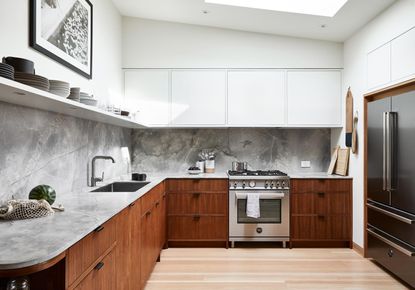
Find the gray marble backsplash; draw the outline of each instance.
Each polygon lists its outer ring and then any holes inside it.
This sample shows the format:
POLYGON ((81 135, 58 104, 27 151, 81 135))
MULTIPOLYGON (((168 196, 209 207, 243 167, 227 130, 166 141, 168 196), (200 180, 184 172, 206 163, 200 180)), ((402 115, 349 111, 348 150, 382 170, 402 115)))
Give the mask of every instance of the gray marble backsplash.
POLYGON ((216 171, 225 171, 231 168, 232 161, 247 161, 252 169, 277 169, 289 172, 319 172, 327 170, 330 160, 330 129, 287 129, 265 128, 231 128, 227 129, 156 129, 134 130, 132 136, 132 167, 135 172, 161 173, 184 172, 198 160, 198 153, 203 149, 213 149, 217 152, 216 171), (311 168, 300 168, 301 160, 311 160, 311 168))
POLYGON ((106 178, 127 174, 128 163, 122 152, 121 147, 131 148, 131 130, 53 113, 12 105, 0 102, 0 201, 13 197, 18 198, 26 198, 31 188, 40 184, 48 184, 55 188, 58 195, 65 194, 87 187, 87 169, 93 156, 98 155, 110 155, 115 158, 116 164, 101 160, 97 161, 97 173, 100 174, 105 169, 106 178))

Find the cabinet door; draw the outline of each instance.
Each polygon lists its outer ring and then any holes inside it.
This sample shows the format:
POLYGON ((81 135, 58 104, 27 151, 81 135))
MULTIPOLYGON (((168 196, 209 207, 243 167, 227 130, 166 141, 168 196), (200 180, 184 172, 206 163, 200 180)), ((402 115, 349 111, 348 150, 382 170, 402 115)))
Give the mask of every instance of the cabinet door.
POLYGON ((150 209, 142 216, 141 221, 142 232, 141 235, 141 283, 142 289, 144 289, 147 281, 150 276, 154 266, 155 262, 154 255, 155 233, 154 229, 152 226, 153 217, 154 215, 152 209, 150 209))
POLYGON ((226 108, 226 72, 222 70, 178 70, 172 72, 172 124, 177 125, 224 125, 226 117, 225 106, 226 108))
POLYGON ((133 113, 139 111, 137 114, 137 121, 151 125, 167 125, 169 122, 169 74, 168 70, 159 70, 155 69, 149 70, 143 69, 141 70, 129 70, 125 72, 125 103, 128 109, 133 113))
POLYGON ((398 80, 415 74, 415 53, 414 55, 415 47, 415 28, 414 28, 392 41, 391 47, 392 63, 392 80, 398 80))
POLYGON ((285 79, 285 75, 283 71, 275 71, 271 70, 257 71, 232 71, 228 72, 228 124, 233 125, 281 125, 285 123, 285 88, 284 83, 285 79))
POLYGON ((390 42, 376 49, 368 54, 367 59, 367 82, 368 90, 388 83, 391 81, 391 49, 390 42))
POLYGON ((140 272, 141 238, 141 224, 140 220, 141 216, 141 210, 139 201, 136 201, 117 215, 117 244, 116 248, 117 258, 117 290, 123 290, 138 289, 141 283, 140 278, 141 270, 140 272))
POLYGON ((296 126, 300 125, 307 126, 338 126, 342 123, 341 86, 341 71, 291 71, 287 73, 288 114, 288 124, 296 126))
POLYGON ((73 290, 111 290, 118 289, 116 283, 115 275, 117 270, 115 262, 115 254, 113 250, 100 262, 95 267, 73 290))

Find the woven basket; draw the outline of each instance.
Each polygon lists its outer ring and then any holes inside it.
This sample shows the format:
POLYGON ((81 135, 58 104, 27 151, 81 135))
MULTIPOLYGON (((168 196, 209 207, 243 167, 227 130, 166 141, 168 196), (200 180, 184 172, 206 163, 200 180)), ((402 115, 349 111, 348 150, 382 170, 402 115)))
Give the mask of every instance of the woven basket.
POLYGON ((0 219, 9 220, 19 220, 37 218, 53 215, 54 211, 46 200, 10 200, 4 205, 0 207, 0 219))

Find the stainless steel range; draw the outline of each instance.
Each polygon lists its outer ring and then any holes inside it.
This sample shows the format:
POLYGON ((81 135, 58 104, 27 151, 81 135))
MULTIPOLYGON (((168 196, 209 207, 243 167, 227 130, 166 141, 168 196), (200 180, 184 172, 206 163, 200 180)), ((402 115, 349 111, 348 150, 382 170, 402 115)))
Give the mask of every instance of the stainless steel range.
POLYGON ((284 173, 278 170, 262 171, 251 171, 247 170, 242 172, 234 171, 228 171, 229 181, 229 239, 233 248, 235 241, 282 241, 284 248, 289 240, 289 202, 290 178, 284 173), (255 193, 259 194, 259 218, 248 217, 246 213, 248 196, 255 193))

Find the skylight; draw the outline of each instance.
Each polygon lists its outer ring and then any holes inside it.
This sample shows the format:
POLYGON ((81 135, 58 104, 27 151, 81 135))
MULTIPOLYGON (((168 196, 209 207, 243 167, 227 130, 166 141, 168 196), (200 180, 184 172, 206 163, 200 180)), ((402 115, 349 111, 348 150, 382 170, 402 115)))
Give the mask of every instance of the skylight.
POLYGON ((277 11, 284 12, 313 15, 320 16, 333 17, 343 6, 348 0, 205 0, 206 3, 234 6, 258 9, 277 11))

